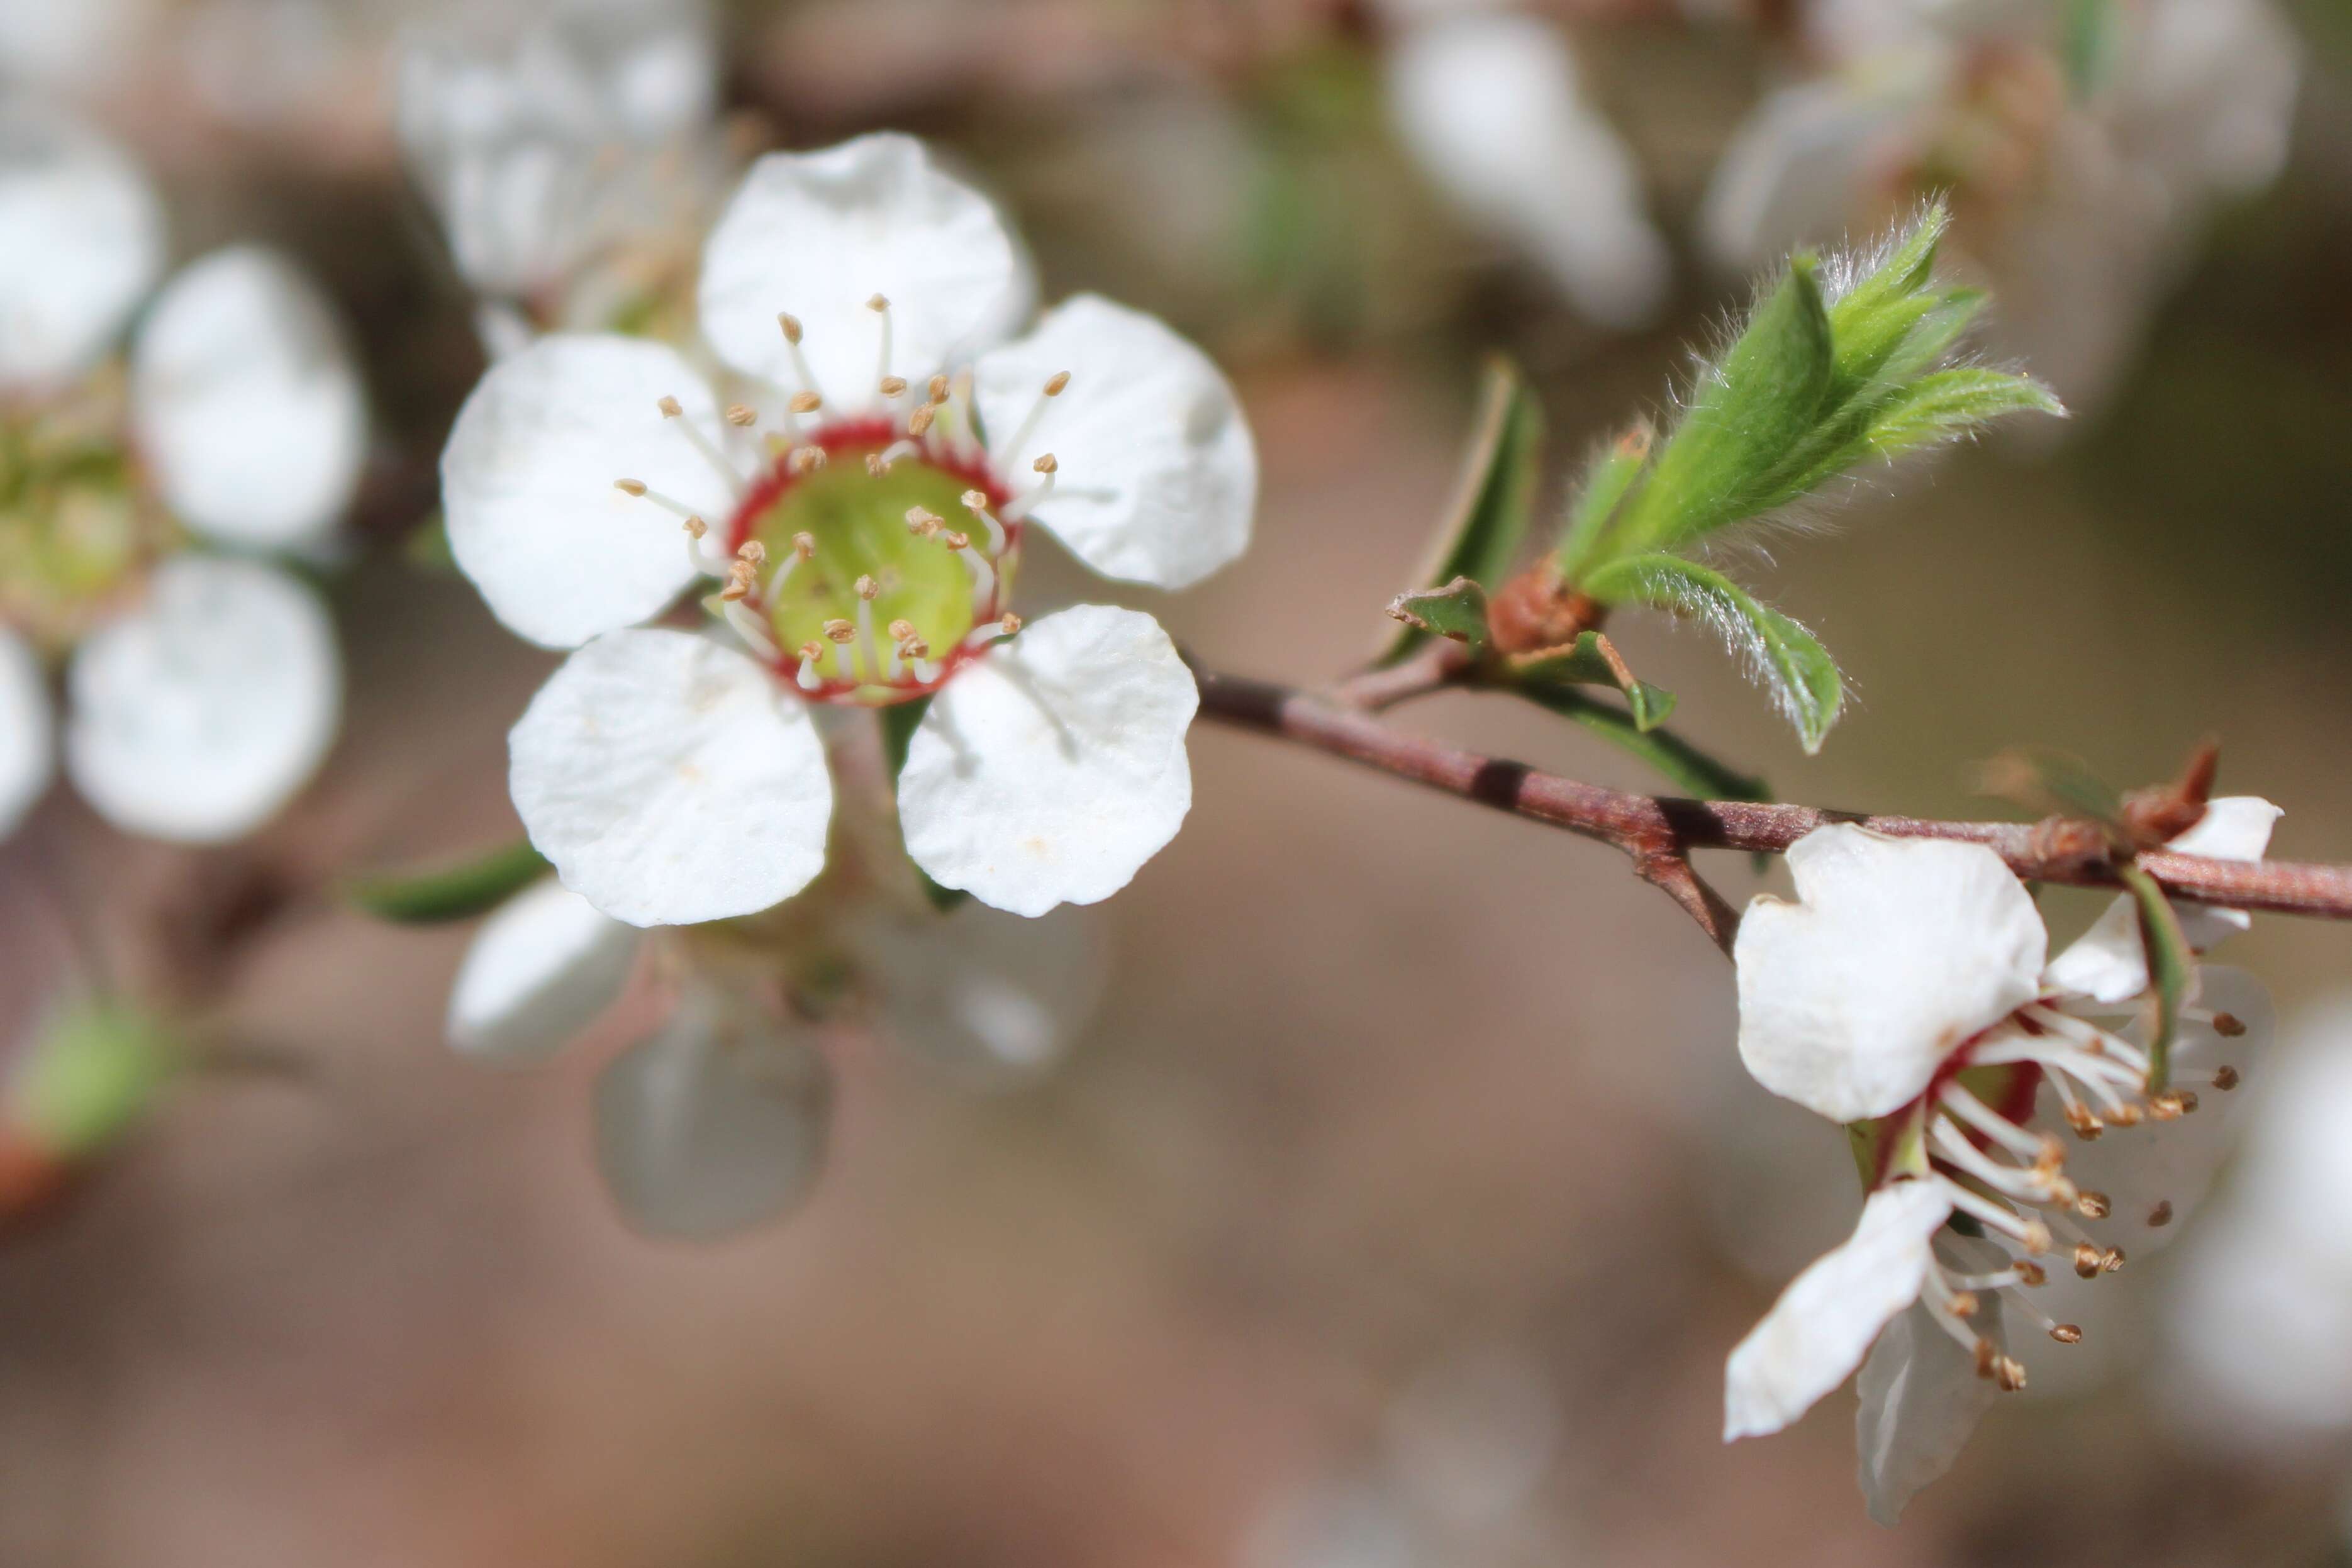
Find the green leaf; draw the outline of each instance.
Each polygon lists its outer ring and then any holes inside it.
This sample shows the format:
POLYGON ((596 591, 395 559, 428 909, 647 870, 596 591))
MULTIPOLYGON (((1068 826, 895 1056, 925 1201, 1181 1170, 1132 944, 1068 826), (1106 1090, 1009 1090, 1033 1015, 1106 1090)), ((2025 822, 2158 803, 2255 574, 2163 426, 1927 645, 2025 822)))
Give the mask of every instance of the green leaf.
POLYGON ((1749 662, 1752 675, 1765 685, 1794 727, 1808 753, 1817 752, 1843 708, 1842 677, 1833 659, 1812 634, 1793 619, 1759 602, 1718 571, 1670 555, 1653 554, 1617 562, 1587 582, 1586 591, 1603 603, 1636 602, 1706 620, 1749 662))
POLYGON ((1467 577, 1457 577, 1444 587, 1400 594, 1389 606, 1390 615, 1420 632, 1444 637, 1470 647, 1474 652, 1483 650, 1488 639, 1487 598, 1484 588, 1467 577))
MULTIPOLYGON (((1515 563, 1527 530, 1538 480, 1543 427, 1541 407, 1515 366, 1498 355, 1488 361, 1479 410, 1456 491, 1429 555, 1412 579, 1418 588, 1439 588, 1463 577, 1490 588, 1499 583, 1515 563)), ((1381 654, 1381 663, 1393 663, 1412 651, 1428 633, 1409 628, 1396 634, 1381 654)))
MULTIPOLYGON (((894 783, 905 765, 913 735, 927 712, 932 697, 927 695, 880 708, 877 712, 887 765, 894 783)), ((971 895, 965 892, 939 884, 909 859, 908 862, 930 904, 942 913, 954 909, 971 895)))
POLYGON ((1588 631, 1568 646, 1513 657, 1505 663, 1501 681, 1511 689, 1575 685, 1606 685, 1621 691, 1637 728, 1645 733, 1662 724, 1671 714, 1677 701, 1672 694, 1633 677, 1622 659, 1610 657, 1611 647, 1601 633, 1588 631))
POLYGON ((1649 426, 1640 425, 1621 437, 1590 465, 1554 554, 1562 580, 1575 583, 1594 562, 1629 493, 1646 467, 1655 437, 1649 426))
POLYGON ((1958 438, 2007 414, 2032 412, 2063 417, 2066 411, 2053 392, 2029 377, 1977 367, 1962 367, 1927 374, 1911 382, 1874 414, 1864 439, 1870 451, 1888 459, 1958 438))
POLYGON ((466 919, 487 912, 551 870, 549 862, 524 839, 467 862, 425 872, 376 874, 353 878, 345 884, 344 896, 355 906, 381 919, 400 924, 436 924, 466 919))
POLYGON ((2179 1012, 2186 1000, 2194 971, 2194 958, 2174 907, 2155 878, 2136 864, 2125 863, 2118 873, 2137 904, 2140 930, 2149 973, 2156 988, 2157 1017, 2148 1049, 2147 1089, 2151 1094, 2162 1092, 2168 1086, 2169 1052, 2178 1037, 2179 1012))
POLYGON ((1643 729, 1625 708, 1572 687, 1529 689, 1521 695, 1571 720, 1643 762, 1681 792, 1698 800, 1769 800, 1772 797, 1764 779, 1737 771, 1664 729, 1643 729))
POLYGON ((15 1066, 12 1114, 44 1153, 61 1158, 86 1158, 112 1144, 145 1112, 185 1055, 161 1021, 120 1002, 101 1001, 76 1007, 46 1027, 15 1066))
POLYGON ((1833 358, 1831 328, 1811 256, 1800 255, 1720 362, 1705 371, 1690 405, 1628 507, 1620 529, 1627 549, 1650 549, 1682 544, 1778 504, 1769 482, 1770 472, 1818 423, 1832 383, 1833 358))

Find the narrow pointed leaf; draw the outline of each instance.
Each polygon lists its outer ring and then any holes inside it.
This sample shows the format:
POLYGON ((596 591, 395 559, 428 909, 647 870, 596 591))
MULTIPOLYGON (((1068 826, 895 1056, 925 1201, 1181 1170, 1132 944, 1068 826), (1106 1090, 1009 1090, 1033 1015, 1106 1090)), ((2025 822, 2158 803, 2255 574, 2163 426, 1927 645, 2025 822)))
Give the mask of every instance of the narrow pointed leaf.
POLYGON ((1488 638, 1487 593, 1475 580, 1459 576, 1443 587, 1410 592, 1398 596, 1389 606, 1389 615, 1418 631, 1463 643, 1475 652, 1484 650, 1488 638))
POLYGON ((2039 413, 2063 417, 2065 409, 2051 391, 2028 377, 1975 367, 1963 367, 1927 374, 1902 390, 1874 415, 1864 439, 1871 452, 1889 459, 1964 436, 1997 419, 2018 413, 2039 413))
POLYGON ((1501 680, 1514 690, 1576 685, 1604 685, 1619 690, 1638 729, 1644 732, 1654 729, 1669 716, 1677 702, 1673 694, 1631 676, 1621 660, 1612 660, 1604 652, 1601 634, 1586 631, 1572 644, 1511 658, 1504 664, 1501 680))
POLYGON ((1764 779, 1738 771, 1662 728, 1643 730, 1624 707, 1571 687, 1526 691, 1521 695, 1570 719, 1644 763, 1684 795, 1701 800, 1769 800, 1772 798, 1764 779))
POLYGON ((1808 753, 1817 751, 1839 716, 1843 699, 1842 677, 1833 658, 1811 633, 1793 619, 1761 603, 1717 571, 1675 556, 1654 554, 1618 562, 1587 583, 1587 591, 1604 603, 1635 602, 1706 620, 1748 664, 1751 676, 1765 685, 1796 729, 1808 753))
MULTIPOLYGON (((1538 482, 1543 428, 1541 406, 1514 364, 1498 355, 1488 361, 1479 409, 1456 490, 1429 554, 1412 579, 1417 589, 1438 588, 1463 577, 1490 588, 1500 582, 1515 563, 1527 531, 1538 482)), ((1408 626, 1388 642, 1380 660, 1384 664, 1402 658, 1429 634, 1408 626)))
POLYGON ((1574 583, 1604 557, 1604 546, 1630 493, 1646 467, 1655 437, 1645 424, 1626 433, 1592 461, 1581 483, 1554 557, 1562 580, 1574 583))
POLYGON ((461 863, 419 872, 373 874, 352 879, 345 885, 344 895, 353 905, 380 919, 401 924, 436 924, 467 919, 484 914, 551 871, 550 863, 524 839, 461 863))
POLYGON ((2180 1010, 2187 998, 2195 962, 2177 913, 2159 883, 2138 865, 2126 863, 2119 869, 2121 877, 2137 903, 2149 975, 2154 984, 2156 1015, 2147 1049, 2148 1062, 2147 1087, 2151 1093, 2163 1092, 2168 1082, 2168 1054, 2178 1036, 2180 1010))

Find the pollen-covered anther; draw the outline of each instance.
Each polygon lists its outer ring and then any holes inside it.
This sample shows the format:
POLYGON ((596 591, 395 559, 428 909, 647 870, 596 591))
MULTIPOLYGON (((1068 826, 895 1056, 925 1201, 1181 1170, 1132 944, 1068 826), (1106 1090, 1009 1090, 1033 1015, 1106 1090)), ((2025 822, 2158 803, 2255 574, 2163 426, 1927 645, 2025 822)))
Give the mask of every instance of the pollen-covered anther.
POLYGON ((2146 1119, 2146 1113, 2138 1104, 2126 1103, 2111 1111, 2109 1118, 2113 1124, 2122 1127, 2131 1127, 2138 1125, 2146 1119))
POLYGON ((940 403, 935 401, 919 405, 908 416, 908 430, 910 436, 920 438, 928 433, 935 420, 940 403))
POLYGON ((2106 1195, 2096 1191, 2084 1190, 2079 1192, 2074 1207, 2082 1217, 2091 1219, 2105 1219, 2111 1212, 2111 1202, 2106 1195))
POLYGON ((894 399, 903 395, 907 391, 909 383, 905 378, 895 375, 886 375, 879 380, 878 390, 883 397, 894 399))
POLYGON ((1066 370, 1055 373, 1046 382, 1044 389, 1044 394, 1048 397, 1058 397, 1069 385, 1071 379, 1071 372, 1066 370))
POLYGON ((2153 1096, 2148 1103, 2149 1113, 2159 1121, 2176 1120, 2195 1111, 2199 1102, 2192 1091, 2170 1089, 2153 1096))
POLYGON ((679 400, 674 396, 665 395, 657 401, 657 409, 664 417, 673 419, 683 416, 683 409, 679 400))
POLYGON ((740 403, 729 406, 724 413, 724 417, 730 424, 741 428, 749 428, 757 424, 759 416, 755 409, 740 403))
POLYGON ((829 456, 823 447, 815 445, 804 445, 793 450, 787 460, 787 470, 794 476, 800 476, 825 466, 829 456))
POLYGON ((2038 1220, 2028 1220, 2023 1225, 2019 1235, 2020 1243, 2029 1254, 2039 1255, 2048 1253, 2053 1249, 2054 1243, 2049 1227, 2038 1220))
POLYGON ((2046 1283, 2047 1276, 2046 1270, 2040 1265, 2029 1260, 2021 1259, 2012 1265, 2019 1277, 2019 1283, 2028 1287, 2038 1287, 2046 1283))
POLYGON ((2000 1357, 1998 1348, 1990 1340, 1979 1337, 1976 1340, 1974 1352, 1976 1375, 1979 1378, 1990 1380, 1995 1375, 2000 1357))
POLYGON ((788 343, 796 347, 803 341, 803 325, 799 319, 789 312, 779 312, 777 319, 783 335, 788 343))
POLYGON ((2168 1225, 2174 1217, 2174 1208, 2169 1199, 2158 1201, 2148 1213, 2146 1222, 2148 1227, 2154 1228, 2168 1225))
POLYGON ((756 569, 750 560, 739 559, 730 568, 726 584, 720 593, 721 600, 731 603, 748 598, 756 586, 756 569))
POLYGON ((2242 1037, 2248 1030, 2244 1022, 2232 1014, 2225 1011, 2217 1011, 2212 1017, 2212 1025, 2217 1034, 2231 1039, 2242 1037))
POLYGON ((1957 1291, 1948 1303, 1948 1309, 1955 1317, 1965 1319, 1973 1318, 1979 1312, 1981 1304, 1978 1296, 1973 1291, 1957 1291))
POLYGON ((949 530, 941 533, 939 537, 947 549, 952 551, 961 551, 969 548, 971 540, 968 535, 962 532, 949 530))
POLYGON ((894 643, 902 644, 916 637, 916 628, 911 622, 903 617, 889 622, 886 629, 894 643))
POLYGON ((691 539, 698 541, 705 538, 709 531, 707 522, 698 516, 689 516, 682 520, 683 529, 691 539))
POLYGON ((2066 1120, 2077 1137, 2086 1142, 2097 1139, 2104 1131, 2105 1124, 2085 1105, 2076 1103, 2066 1106, 2064 1113, 2066 1120))
POLYGON ((2076 1244, 2074 1250, 2073 1264, 2077 1276, 2086 1280, 2095 1278, 2103 1270, 2105 1255, 2100 1248, 2085 1240, 2076 1244))
POLYGON ((826 639, 836 645, 845 645, 855 640, 856 633, 855 624, 846 619, 835 618, 824 622, 822 629, 826 639))
POLYGON ((1048 453, 1040 455, 1033 464, 1033 471, 1042 475, 1052 475, 1058 471, 1058 462, 1053 454, 1048 453))
POLYGON ((2060 1343, 2072 1344, 2080 1343, 2083 1337, 2083 1331, 2078 1325, 2062 1322, 2054 1325, 2048 1332, 2051 1338, 2060 1343))
POLYGON ((854 581, 853 590, 859 599, 869 602, 877 598, 881 591, 879 581, 870 574, 862 574, 854 581))
POLYGON ((746 540, 736 551, 739 559, 755 566, 764 562, 768 557, 765 544, 756 538, 746 540))
POLYGON ((997 624, 1003 635, 1009 637, 1018 633, 1024 625, 1022 618, 1017 614, 1007 612, 1001 617, 997 624))
POLYGON ((909 532, 924 538, 936 538, 944 527, 944 520, 936 514, 919 505, 908 509, 905 519, 909 532))
POLYGON ((2003 1393, 2015 1393, 2023 1391, 2027 1385, 2027 1374, 2024 1365, 2015 1358, 2003 1356, 1999 1359, 1995 1371, 1994 1380, 1998 1388, 2003 1393))
POLYGON ((2219 1092, 2227 1092, 2235 1089, 2242 1081, 2242 1075, 2235 1067, 2228 1064, 2221 1064, 2215 1068, 2212 1077, 2213 1087, 2219 1092))
POLYGON ((641 481, 631 478, 621 478, 614 481, 614 487, 632 497, 641 498, 646 496, 649 488, 641 481))
POLYGON ((789 410, 795 414, 804 414, 819 411, 823 405, 823 396, 813 391, 803 391, 793 395, 788 403, 789 410))
POLYGON ((2120 1272, 2126 1260, 2126 1256, 2123 1249, 2111 1247, 2105 1251, 2101 1260, 2101 1270, 2106 1273, 2120 1272))

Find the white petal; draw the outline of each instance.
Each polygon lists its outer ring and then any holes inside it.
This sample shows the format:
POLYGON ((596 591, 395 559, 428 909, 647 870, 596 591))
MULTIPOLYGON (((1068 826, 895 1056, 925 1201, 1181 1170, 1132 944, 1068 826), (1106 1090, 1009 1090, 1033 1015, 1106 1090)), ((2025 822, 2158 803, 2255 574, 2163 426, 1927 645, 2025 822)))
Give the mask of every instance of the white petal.
POLYGON ((1524 246, 1584 314, 1610 327, 1631 328, 1651 319, 1662 304, 1672 269, 1668 248, 1645 212, 1637 168, 1622 140, 1586 100, 1566 38, 1558 28, 1531 16, 1503 12, 1459 10, 1406 28, 1386 58, 1389 108, 1405 145, 1445 193, 1477 222, 1524 246))
POLYGON ((1090 904, 1110 896, 1173 836, 1191 805, 1192 783, 1183 741, 1199 700, 1192 676, 1159 623, 1139 612, 1082 604, 1045 617, 957 674, 935 698, 913 737, 898 782, 899 807, 909 854, 933 880, 1011 913, 1035 916, 1061 903, 1090 904))
POLYGON ((831 1082, 825 1064, 808 1041, 742 998, 706 987, 688 990, 663 1029, 613 1061, 597 1082, 594 1108, 596 1163, 615 1202, 634 1225, 656 1236, 705 1240, 776 1216, 805 1197, 821 1168, 831 1108, 831 1082))
MULTIPOLYGON (((2149 984, 2136 903, 2127 896, 2114 900, 2091 928, 2051 962, 2044 982, 2054 990, 2103 1002, 2118 1002, 2146 991, 2149 984)), ((2213 799, 2200 821, 2166 846, 2174 852, 2246 862, 2261 861, 2282 809, 2256 797, 2213 799)), ((2175 905, 2186 938, 2194 952, 2207 952, 2231 935, 2247 929, 2252 923, 2245 912, 2180 900, 2175 905)))
POLYGON ((1229 382, 1204 353, 1154 318, 1088 294, 1056 307, 1028 337, 983 355, 975 368, 975 399, 992 442, 1007 442, 1022 428, 1049 378, 1067 371, 1072 379, 1020 451, 997 449, 993 458, 1016 484, 1031 483, 1034 458, 1050 452, 1059 464, 1055 490, 1035 508, 1035 517, 1091 569, 1109 577, 1171 589, 1188 587, 1237 557, 1248 544, 1257 496, 1257 456, 1248 424, 1229 382))
POLYGON ((1751 268, 1777 259, 1796 244, 1833 239, 1845 230, 1867 198, 1880 163, 1887 160, 1891 140, 1915 102, 1907 84, 1888 84, 1895 91, 1861 91, 1851 76, 1806 82, 1772 91, 1734 135, 1718 161, 1701 207, 1698 224, 1709 251, 1725 267, 1751 268))
POLYGON ((103 354, 138 301, 152 285, 162 268, 166 234, 161 204, 139 170, 110 144, 72 121, 22 99, 0 102, 0 387, 37 387, 73 376, 103 354))
POLYGON ((1727 1360, 1725 1441, 1772 1433, 1788 1426, 1852 1374, 1887 1322, 1919 1298, 1931 1260, 1930 1239, 1949 1215, 1951 1206, 1935 1183, 1906 1181, 1871 1194, 1853 1238, 1802 1271, 1727 1360))
POLYGON ((732 488, 677 425, 688 419, 712 438, 725 429, 708 385, 676 351, 659 344, 619 336, 550 336, 492 365, 459 412, 442 460, 444 502, 452 554, 504 624, 543 646, 569 647, 656 614, 697 577, 684 543, 681 519, 652 502, 616 489, 615 480, 635 479, 721 526, 735 509, 732 488), (657 404, 667 395, 679 400, 683 420, 665 419, 657 404))
POLYGON ((148 603, 99 629, 80 644, 68 671, 67 768, 75 784, 103 815, 128 831, 187 842, 221 841, 239 836, 271 816, 308 780, 331 747, 341 717, 341 668, 331 621, 317 594, 293 578, 257 562, 183 554, 164 562, 153 575, 148 603))
POLYGON ((824 747, 803 703, 783 692, 772 672, 730 648, 685 632, 636 630, 609 633, 572 653, 541 689, 510 735, 510 792, 533 843, 553 864, 565 885, 615 918, 638 926, 692 924, 756 913, 801 890, 823 866, 833 794, 824 747))
POLYGON ((637 928, 612 919, 550 878, 516 895, 488 916, 471 944, 453 985, 446 1025, 452 1048, 475 1060, 501 1063, 527 1062, 553 1054, 585 1029, 619 997, 642 935, 637 928))
POLYGON ((41 663, 27 643, 0 626, 0 840, 11 833, 47 788, 55 768, 54 722, 41 663))
POLYGON ((335 526, 349 502, 365 456, 368 421, 364 394, 331 304, 309 277, 276 252, 250 246, 218 251, 184 268, 159 295, 138 335, 132 358, 136 431, 168 504, 194 528, 225 543, 266 549, 288 549, 312 542, 335 526))
POLYGON ((880 322, 866 302, 877 293, 889 302, 894 344, 891 371, 916 382, 997 340, 1016 325, 1034 294, 1024 256, 992 202, 938 168, 920 141, 900 134, 872 134, 814 153, 772 153, 755 162, 707 244, 699 295, 703 331, 720 357, 740 370, 795 391, 803 390, 777 318, 789 311, 804 324, 803 353, 831 408, 858 408, 878 399, 880 322))
POLYGON ((1751 903, 1736 941, 1742 1060, 1763 1086, 1843 1123, 1888 1113, 1920 1094, 1952 1050, 2036 996, 2047 938, 2030 894, 1997 855, 1982 846, 1938 841, 1891 839, 1840 824, 1808 833, 1788 853, 1801 904, 1760 896, 1751 903))
MULTIPOLYGON (((1857 1475, 1873 1521, 1892 1528, 1910 1497, 1948 1471, 1981 1418, 1999 1396, 1994 1381, 1978 1375, 1974 1356, 1937 1324, 1925 1306, 1916 1303, 1886 1325, 1857 1376, 1857 1475)), ((1987 1241, 1946 1234, 1935 1245, 1941 1260, 1961 1272, 1990 1273, 2008 1267, 2008 1255, 1987 1241)), ((1983 1291, 1975 1328, 1979 1334, 2001 1343, 2000 1305, 1998 1293, 1983 1291)))
POLYGON ((891 1039, 984 1080, 1035 1072, 1060 1060, 1100 1001, 1106 976, 1105 946, 1097 919, 1088 912, 1066 908, 1032 919, 999 912, 973 900, 949 913, 884 913, 866 925, 856 940, 879 988, 883 1023, 891 1039))

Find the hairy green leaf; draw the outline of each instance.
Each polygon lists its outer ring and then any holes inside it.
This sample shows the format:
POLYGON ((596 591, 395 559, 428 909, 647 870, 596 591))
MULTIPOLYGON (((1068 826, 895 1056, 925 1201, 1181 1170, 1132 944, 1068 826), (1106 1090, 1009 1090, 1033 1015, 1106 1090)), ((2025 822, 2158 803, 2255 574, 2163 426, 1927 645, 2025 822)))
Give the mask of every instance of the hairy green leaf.
POLYGON ((2066 410, 2052 392, 2029 377, 1983 368, 1963 367, 1931 373, 1911 382, 1874 413, 1864 438, 1870 451, 1888 459, 1962 437, 1997 419, 2011 413, 2033 412, 2063 417, 2066 410))
MULTIPOLYGON (((1417 589, 1438 588, 1463 577, 1487 587, 1497 585, 1515 563, 1526 533, 1538 482, 1543 431, 1541 406, 1515 365, 1498 355, 1488 361, 1479 410, 1456 491, 1427 557, 1412 579, 1417 589)), ((1412 651, 1429 633, 1408 627, 1389 641, 1381 662, 1391 664, 1412 651)))
POLYGON ((487 912, 551 871, 550 863, 524 839, 462 862, 422 872, 373 874, 353 878, 345 884, 344 895, 353 905, 383 920, 403 924, 437 924, 470 918, 487 912))
POLYGON ((1391 616, 1419 631, 1465 644, 1475 652, 1484 648, 1488 639, 1487 598, 1485 589, 1467 577, 1457 577, 1444 587, 1404 593, 1392 601, 1388 610, 1391 616))
POLYGON ((1654 553, 1614 563, 1586 584, 1586 591, 1603 603, 1637 602, 1707 621, 1749 664, 1753 674, 1770 691, 1810 753, 1817 751, 1842 710, 1843 681, 1835 661, 1808 630, 1790 617, 1761 603, 1718 571, 1673 556, 1654 553))
POLYGON ((1646 423, 1627 433, 1591 463, 1572 504, 1554 558, 1563 580, 1576 582, 1596 559, 1613 523, 1619 518, 1624 502, 1646 467, 1655 437, 1646 423))

